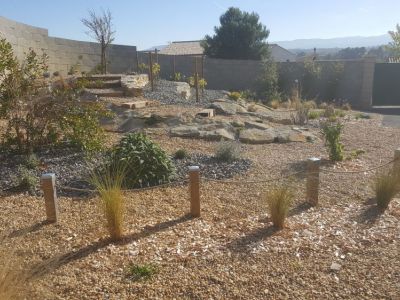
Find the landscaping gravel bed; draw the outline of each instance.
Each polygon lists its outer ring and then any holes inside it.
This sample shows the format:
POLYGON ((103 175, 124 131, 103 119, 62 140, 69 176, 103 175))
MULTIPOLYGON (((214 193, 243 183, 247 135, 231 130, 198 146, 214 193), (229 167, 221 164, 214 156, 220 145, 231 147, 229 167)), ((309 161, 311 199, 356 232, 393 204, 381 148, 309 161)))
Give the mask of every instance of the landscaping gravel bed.
POLYGON ((155 82, 154 91, 151 91, 151 86, 147 85, 144 90, 144 97, 150 99, 159 101, 164 104, 178 104, 189 105, 202 106, 206 104, 210 103, 217 99, 223 98, 227 93, 226 91, 218 90, 211 90, 205 89, 203 94, 200 90, 200 100, 197 104, 195 89, 191 87, 191 97, 187 100, 173 92, 173 82, 165 80, 159 80, 155 82))
POLYGON ((174 159, 176 170, 177 178, 182 179, 187 178, 188 174, 188 166, 200 166, 200 171, 201 177, 212 179, 224 179, 231 178, 235 175, 245 173, 249 169, 251 165, 251 161, 248 159, 240 159, 235 161, 229 162, 223 162, 217 161, 214 157, 206 155, 199 153, 193 153, 189 158, 181 159, 174 159))

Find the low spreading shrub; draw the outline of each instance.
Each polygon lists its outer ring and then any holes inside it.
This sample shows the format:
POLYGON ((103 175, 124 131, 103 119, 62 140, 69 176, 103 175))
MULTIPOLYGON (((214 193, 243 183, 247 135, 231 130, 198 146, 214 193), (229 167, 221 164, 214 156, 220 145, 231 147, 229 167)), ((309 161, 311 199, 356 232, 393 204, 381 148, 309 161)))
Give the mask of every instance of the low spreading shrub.
POLYGON ((311 120, 319 119, 321 114, 319 111, 309 111, 308 115, 308 119, 311 120))
POLYGON ((222 162, 231 162, 240 159, 240 146, 238 143, 229 141, 221 141, 217 146, 215 150, 215 154, 214 156, 217 161, 222 162))
POLYGON ((35 194, 36 189, 39 184, 39 179, 34 170, 28 168, 22 165, 20 165, 17 170, 17 174, 13 180, 16 184, 18 190, 22 191, 26 191, 33 195, 34 194, 35 194))
POLYGON ((180 72, 175 72, 172 77, 172 81, 179 82, 182 80, 182 76, 180 72))
POLYGON ((273 224, 275 228, 282 229, 284 226, 285 220, 289 210, 294 197, 293 194, 288 187, 280 186, 274 188, 267 193, 265 197, 266 197, 266 201, 268 206, 269 214, 271 218, 273 224))
POLYGON ((157 269, 156 266, 147 264, 141 265, 134 264, 130 264, 128 267, 127 272, 127 276, 132 280, 137 280, 148 279, 152 276, 157 273, 157 269))
POLYGON ((28 169, 30 169, 34 170, 38 168, 40 164, 40 160, 37 156, 36 154, 32 153, 26 156, 23 161, 23 165, 28 169))
POLYGON ((232 100, 236 101, 240 99, 241 97, 241 93, 236 91, 233 91, 229 93, 228 96, 229 99, 232 100))
POLYGON ((125 167, 126 171, 126 175, 124 181, 124 186, 131 188, 156 185, 161 184, 170 180, 174 173, 174 168, 172 163, 166 152, 158 145, 151 140, 144 133, 129 133, 122 138, 118 145, 116 145, 109 155, 109 165, 121 165, 125 167))
POLYGON ((184 159, 189 157, 189 155, 185 149, 180 149, 176 151, 174 155, 174 158, 177 159, 184 159))
POLYGON ((125 166, 119 165, 113 165, 102 170, 102 172, 95 172, 91 177, 91 182, 96 188, 100 196, 101 202, 101 208, 104 214, 106 221, 106 228, 108 229, 111 239, 115 241, 121 239, 123 234, 124 201, 121 189, 125 175, 125 166))
POLYGON ((387 171, 381 173, 377 175, 374 181, 374 190, 375 192, 377 205, 379 209, 383 210, 387 209, 388 206, 391 201, 400 191, 400 175, 392 171, 387 171))
POLYGON ((330 121, 322 123, 322 135, 323 133, 325 139, 325 143, 327 146, 329 150, 329 158, 333 161, 342 161, 343 159, 343 148, 344 148, 341 142, 340 141, 341 134, 344 126, 340 123, 338 122, 328 122, 330 121))

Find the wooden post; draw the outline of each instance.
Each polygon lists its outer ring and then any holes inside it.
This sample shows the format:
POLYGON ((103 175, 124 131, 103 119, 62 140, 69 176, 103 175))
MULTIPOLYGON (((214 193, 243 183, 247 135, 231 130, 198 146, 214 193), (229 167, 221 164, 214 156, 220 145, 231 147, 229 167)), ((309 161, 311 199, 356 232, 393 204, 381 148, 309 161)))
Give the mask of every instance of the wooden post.
POLYGON ((158 62, 158 50, 159 49, 155 48, 155 60, 157 64, 158 62))
POLYGON ((195 59, 195 81, 196 97, 196 101, 199 102, 199 94, 198 77, 198 72, 197 57, 193 58, 195 59))
POLYGON ((153 71, 152 54, 152 52, 149 52, 149 77, 151 84, 151 88, 153 92, 154 90, 154 86, 153 71))
POLYGON ((44 195, 47 220, 49 222, 54 223, 58 221, 58 203, 55 184, 55 174, 51 173, 47 173, 49 174, 43 174, 41 178, 41 185, 44 195))
POLYGON ((393 166, 394 172, 400 175, 400 148, 399 148, 395 150, 394 155, 394 162, 393 166))
POLYGON ((306 194, 306 201, 310 203, 313 207, 318 205, 319 183, 320 160, 319 158, 312 157, 314 158, 309 158, 307 161, 307 173, 306 194))
MULTIPOLYGON (((201 58, 201 77, 204 81, 205 76, 204 78, 204 57, 206 56, 202 55, 201 58)), ((202 89, 202 97, 204 97, 204 86, 202 89)))
POLYGON ((200 176, 199 167, 197 166, 190 166, 189 168, 190 190, 190 212, 193 217, 200 217, 200 176))

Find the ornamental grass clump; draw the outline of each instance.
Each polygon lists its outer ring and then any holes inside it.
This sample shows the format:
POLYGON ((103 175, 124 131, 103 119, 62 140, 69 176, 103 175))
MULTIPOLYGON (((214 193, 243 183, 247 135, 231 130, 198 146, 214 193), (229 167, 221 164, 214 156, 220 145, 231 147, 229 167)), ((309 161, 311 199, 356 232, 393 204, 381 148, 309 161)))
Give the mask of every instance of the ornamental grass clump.
POLYGON ((272 220, 273 226, 279 229, 283 229, 286 218, 292 202, 294 197, 292 191, 287 187, 283 186, 279 186, 272 189, 266 195, 266 200, 268 207, 269 213, 272 220))
POLYGON ((94 185, 100 196, 101 202, 101 208, 106 220, 106 226, 112 240, 116 241, 121 239, 123 235, 123 222, 125 206, 124 205, 124 199, 122 193, 122 186, 125 175, 125 166, 120 165, 108 167, 99 172, 94 173, 91 178, 91 183, 94 185))
POLYGON ((383 172, 377 175, 374 181, 374 185, 373 187, 375 192, 376 200, 378 208, 382 210, 382 211, 386 210, 388 206, 391 201, 400 191, 400 177, 399 172, 389 171, 383 172))
POLYGON ((344 147, 340 140, 344 125, 338 122, 328 122, 330 121, 322 123, 322 133, 325 139, 325 143, 328 148, 329 152, 329 158, 333 161, 342 161, 344 157, 343 153, 344 147))

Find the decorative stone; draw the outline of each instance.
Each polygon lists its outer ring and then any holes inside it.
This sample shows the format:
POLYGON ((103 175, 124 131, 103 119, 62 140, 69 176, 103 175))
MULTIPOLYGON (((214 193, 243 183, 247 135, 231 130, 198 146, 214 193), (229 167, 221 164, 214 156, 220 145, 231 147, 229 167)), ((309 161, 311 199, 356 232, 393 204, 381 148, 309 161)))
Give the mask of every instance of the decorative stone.
POLYGON ((230 115, 234 115, 241 112, 242 113, 247 111, 241 106, 237 104, 232 102, 228 102, 224 100, 220 100, 215 102, 214 102, 208 107, 215 109, 215 110, 217 114, 230 115))
POLYGON ((276 136, 273 130, 266 130, 251 128, 253 129, 246 129, 241 131, 239 135, 239 140, 244 143, 255 144, 261 144, 272 143, 276 140, 276 136))
POLYGON ((268 129, 271 127, 266 124, 260 123, 259 122, 245 121, 244 124, 246 128, 252 128, 261 129, 263 130, 268 129))
POLYGON ((141 74, 137 75, 125 75, 121 76, 121 85, 123 89, 126 96, 131 96, 138 97, 143 95, 143 88, 147 85, 149 81, 148 76, 147 74, 141 74))
POLYGON ((199 137, 200 135, 199 129, 195 126, 191 126, 183 125, 177 127, 171 128, 170 133, 171 136, 179 137, 194 138, 199 137))
POLYGON ((200 131, 200 137, 209 140, 218 140, 216 141, 223 140, 235 140, 235 138, 234 134, 230 132, 223 128, 219 129, 218 129, 211 131, 200 131))

